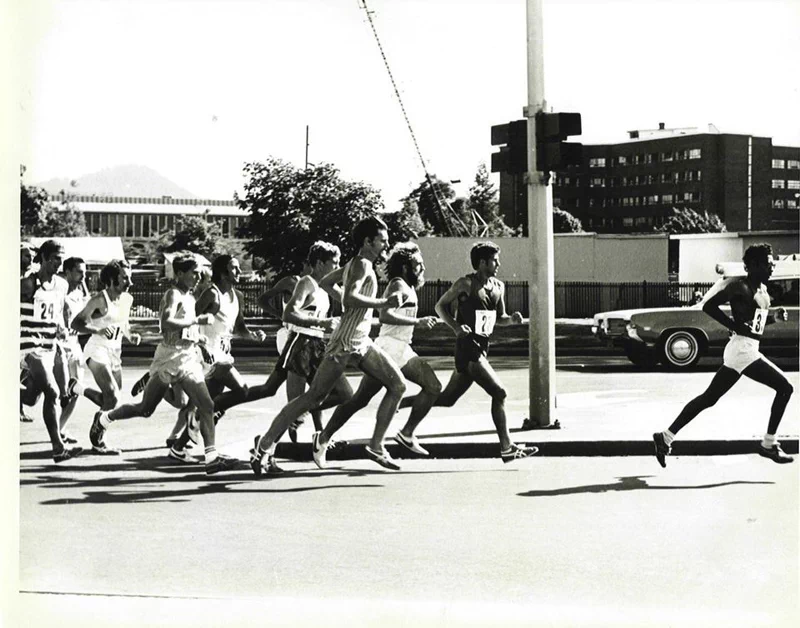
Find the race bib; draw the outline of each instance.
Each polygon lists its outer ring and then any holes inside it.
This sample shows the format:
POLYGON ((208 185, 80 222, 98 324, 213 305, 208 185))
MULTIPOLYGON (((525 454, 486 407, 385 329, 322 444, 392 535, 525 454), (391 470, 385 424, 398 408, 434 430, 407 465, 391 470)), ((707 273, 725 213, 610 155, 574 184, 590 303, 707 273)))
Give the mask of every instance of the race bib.
POLYGON ((181 334, 181 339, 186 341, 197 342, 199 341, 200 333, 199 328, 196 324, 182 329, 181 334))
POLYGON ((231 354, 231 336, 224 336, 219 339, 219 343, 220 349, 224 354, 231 354))
POLYGON ((484 336, 489 336, 492 334, 496 321, 496 310, 475 310, 475 333, 484 336))
POLYGON ((758 335, 762 335, 764 330, 769 312, 769 309, 758 308, 760 309, 756 309, 753 320, 751 324, 751 330, 754 334, 758 335))
POLYGON ((37 302, 34 306, 34 319, 47 322, 55 320, 55 305, 51 302, 37 302))

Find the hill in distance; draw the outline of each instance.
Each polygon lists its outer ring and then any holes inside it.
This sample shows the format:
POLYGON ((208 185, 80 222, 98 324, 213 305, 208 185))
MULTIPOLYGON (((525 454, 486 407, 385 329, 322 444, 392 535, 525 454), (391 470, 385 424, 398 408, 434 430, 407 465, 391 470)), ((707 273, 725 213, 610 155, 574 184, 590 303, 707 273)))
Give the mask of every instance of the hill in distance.
POLYGON ((170 196, 174 198, 198 198, 194 194, 179 186, 149 167, 138 165, 120 165, 70 179, 71 178, 56 178, 36 184, 51 194, 58 194, 63 190, 71 193, 89 195, 93 194, 104 195, 150 197, 159 198, 163 196, 170 196), (76 187, 71 186, 72 179, 78 183, 76 187))

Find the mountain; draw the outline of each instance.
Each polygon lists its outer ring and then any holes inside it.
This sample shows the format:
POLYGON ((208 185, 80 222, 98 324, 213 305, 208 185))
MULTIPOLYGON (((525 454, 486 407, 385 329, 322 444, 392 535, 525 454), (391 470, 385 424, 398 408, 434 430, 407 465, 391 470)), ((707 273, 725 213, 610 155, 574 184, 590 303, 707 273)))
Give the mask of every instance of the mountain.
POLYGON ((198 198, 193 194, 179 186, 152 169, 145 166, 135 165, 122 165, 104 169, 94 173, 84 175, 74 179, 77 183, 76 187, 71 186, 71 178, 56 178, 36 184, 52 194, 56 194, 63 190, 78 194, 91 195, 89 194, 124 196, 155 197, 170 196, 174 198, 198 198))

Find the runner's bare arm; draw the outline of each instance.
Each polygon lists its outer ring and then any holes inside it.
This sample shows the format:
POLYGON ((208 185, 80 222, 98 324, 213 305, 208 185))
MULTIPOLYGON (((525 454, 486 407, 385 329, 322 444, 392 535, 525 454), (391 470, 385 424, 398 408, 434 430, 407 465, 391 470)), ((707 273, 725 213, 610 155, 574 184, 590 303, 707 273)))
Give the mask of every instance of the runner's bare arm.
POLYGON ((267 315, 280 320, 283 314, 274 307, 275 298, 282 294, 291 295, 300 277, 294 275, 290 275, 280 279, 269 289, 262 294, 258 299, 258 303, 267 315))
POLYGON ((219 312, 220 304, 218 291, 214 290, 209 287, 201 294, 197 300, 195 308, 196 312, 200 314, 208 314, 215 315, 219 312))
POLYGON ((362 295, 360 291, 367 276, 369 262, 361 258, 356 258, 353 262, 343 289, 342 303, 345 308, 368 308, 383 309, 389 307, 395 307, 399 306, 400 298, 396 293, 386 298, 373 298, 362 295))
POLYGON ((317 318, 304 313, 302 309, 307 303, 314 293, 314 285, 312 280, 307 276, 300 279, 295 288, 293 293, 286 305, 283 315, 283 322, 292 324, 308 328, 322 328, 327 330, 331 329, 333 319, 329 318, 317 318))
MULTIPOLYGON (((387 308, 380 311, 379 320, 382 324, 416 326, 422 328, 431 328, 440 320, 434 316, 420 317, 410 317, 398 313, 398 308, 387 308)), ((409 287, 401 279, 393 279, 387 286, 383 295, 386 299, 390 294, 396 293, 401 296, 401 302, 399 307, 403 307, 406 301, 413 297, 409 287)))
POLYGON ((262 330, 250 330, 245 321, 243 313, 243 308, 244 296, 238 289, 234 288, 234 292, 239 304, 239 309, 236 320, 234 324, 234 333, 238 335, 258 340, 262 342, 266 339, 266 333, 262 330))
POLYGON ((501 282, 500 284, 501 288, 500 298, 496 309, 497 315, 497 319, 496 324, 499 326, 508 326, 514 324, 520 324, 523 322, 523 318, 520 312, 515 312, 510 315, 507 312, 504 298, 505 294, 505 284, 501 282))
POLYGON ((70 324, 71 328, 79 333, 86 334, 97 334, 108 335, 103 333, 104 329, 91 324, 92 317, 97 310, 102 313, 102 307, 104 303, 104 298, 100 292, 91 297, 84 307, 75 317, 70 324))
POLYGON ((741 278, 730 278, 720 285, 718 291, 706 300, 702 308, 704 312, 725 327, 738 335, 759 339, 759 336, 755 335, 745 323, 737 322, 722 311, 720 306, 729 302, 733 298, 741 293, 741 278))
POLYGON ((342 301, 342 288, 341 283, 343 279, 344 271, 344 267, 340 267, 327 275, 320 280, 319 285, 334 299, 341 303, 342 301))
POLYGON ((460 294, 468 294, 471 286, 471 280, 468 276, 463 276, 453 283, 437 302, 435 308, 438 315, 453 331, 458 336, 462 336, 471 333, 472 329, 467 325, 459 325, 451 313, 452 304, 457 300, 460 294))
POLYGON ((181 330, 199 324, 208 324, 214 319, 210 314, 204 314, 190 318, 182 319, 176 318, 178 301, 177 296, 179 291, 175 288, 170 288, 165 295, 164 300, 164 306, 161 313, 160 321, 162 330, 167 331, 181 330))

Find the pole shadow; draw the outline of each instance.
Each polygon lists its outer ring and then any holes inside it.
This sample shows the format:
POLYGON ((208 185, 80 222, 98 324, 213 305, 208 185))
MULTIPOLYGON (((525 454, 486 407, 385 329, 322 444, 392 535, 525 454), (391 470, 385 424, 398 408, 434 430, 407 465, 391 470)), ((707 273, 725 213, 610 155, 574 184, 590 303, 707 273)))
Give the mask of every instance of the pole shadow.
POLYGON ((639 490, 691 490, 717 488, 723 486, 740 485, 775 484, 770 481, 753 481, 739 480, 709 484, 695 485, 652 486, 647 483, 646 479, 655 476, 630 476, 617 478, 620 482, 609 484, 597 484, 571 487, 548 490, 533 490, 516 494, 523 497, 548 497, 583 494, 588 493, 600 493, 639 490))

